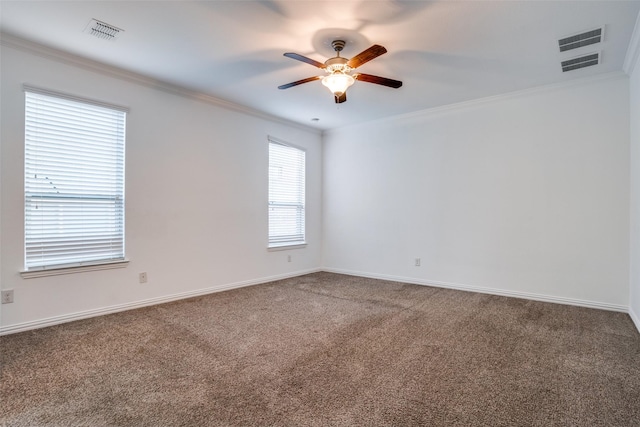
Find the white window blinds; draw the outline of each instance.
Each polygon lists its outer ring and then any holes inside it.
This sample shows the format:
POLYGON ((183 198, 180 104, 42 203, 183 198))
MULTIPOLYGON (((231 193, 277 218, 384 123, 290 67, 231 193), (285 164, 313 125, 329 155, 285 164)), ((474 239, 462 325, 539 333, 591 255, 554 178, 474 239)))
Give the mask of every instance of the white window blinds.
POLYGON ((125 111, 76 100, 33 91, 26 87, 25 134, 25 266, 27 270, 90 264, 124 259, 124 177, 125 111))
POLYGON ((269 137, 269 247, 274 247, 301 244, 305 244, 305 151, 285 144, 269 137))

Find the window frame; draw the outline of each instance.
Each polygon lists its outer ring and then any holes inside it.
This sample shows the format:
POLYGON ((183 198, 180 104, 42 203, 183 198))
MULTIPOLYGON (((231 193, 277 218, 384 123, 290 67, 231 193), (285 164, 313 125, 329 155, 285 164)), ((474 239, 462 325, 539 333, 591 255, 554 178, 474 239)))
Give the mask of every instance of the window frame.
MULTIPOLYGON (((306 195, 307 175, 306 170, 307 166, 306 157, 307 150, 304 148, 279 139, 272 136, 268 136, 268 184, 267 205, 268 213, 267 218, 268 222, 267 243, 267 250, 273 251, 302 248, 307 247, 306 216, 306 195), (301 233, 296 233, 302 235, 302 239, 295 239, 275 241, 271 233, 272 221, 271 211, 275 205, 271 198, 271 189, 272 185, 271 178, 271 171, 272 165, 271 150, 272 144, 276 146, 281 146, 296 150, 302 154, 302 183, 297 185, 301 187, 302 197, 302 203, 300 204, 302 212, 301 229, 301 233)), ((280 206, 291 205, 291 203, 286 203, 280 202, 280 206)))
MULTIPOLYGON (((24 206, 23 243, 24 268, 20 273, 23 278, 27 278, 126 267, 129 261, 125 257, 125 241, 126 233, 125 225, 126 129, 128 108, 24 84, 23 89, 25 93, 24 100, 25 125, 24 144, 25 165, 23 183, 24 206), (73 197, 68 191, 64 192, 58 197, 54 194, 39 194, 28 182, 32 167, 28 166, 30 155, 26 153, 29 149, 43 150, 42 146, 36 148, 38 139, 28 140, 28 99, 30 95, 53 98, 63 101, 111 110, 122 116, 112 120, 118 130, 114 132, 116 140, 114 163, 113 169, 108 169, 116 186, 114 190, 109 192, 107 196, 96 191, 81 192, 78 197, 82 200, 107 201, 107 212, 112 212, 119 230, 115 235, 120 237, 121 243, 114 252, 102 258, 82 259, 82 244, 76 244, 75 248, 79 259, 68 262, 59 262, 51 261, 38 264, 29 259, 27 254, 29 234, 28 227, 33 225, 29 219, 30 210, 29 205, 33 200, 34 196, 44 200, 61 200, 61 210, 73 197), (113 200, 113 207, 109 207, 109 200, 113 200)), ((44 143, 49 146, 59 149, 61 145, 57 143, 44 143)), ((69 170, 64 170, 62 177, 69 176, 69 170)), ((53 160, 48 169, 52 168, 58 160, 53 160)), ((54 239, 64 238, 64 233, 62 233, 54 239)), ((80 218, 87 220, 84 212, 80 218)), ((67 153, 74 154, 76 149, 73 149, 67 153)), ((76 178, 78 182, 82 182, 82 178, 76 178)), ((98 181, 88 181, 95 185, 98 181)), ((82 226, 78 226, 77 230, 83 230, 82 226)), ((67 154, 61 149, 62 155, 67 154)), ((95 138, 94 134, 88 138, 95 138)), ((68 218, 64 215, 61 219, 68 218)))

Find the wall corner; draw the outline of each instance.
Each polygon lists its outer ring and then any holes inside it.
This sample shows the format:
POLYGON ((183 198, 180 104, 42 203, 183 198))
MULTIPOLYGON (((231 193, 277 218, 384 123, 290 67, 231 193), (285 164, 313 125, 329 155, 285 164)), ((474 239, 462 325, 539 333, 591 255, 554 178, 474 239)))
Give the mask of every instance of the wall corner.
POLYGON ((623 65, 624 72, 628 75, 632 74, 637 63, 640 55, 640 12, 636 18, 636 23, 628 47, 623 65))

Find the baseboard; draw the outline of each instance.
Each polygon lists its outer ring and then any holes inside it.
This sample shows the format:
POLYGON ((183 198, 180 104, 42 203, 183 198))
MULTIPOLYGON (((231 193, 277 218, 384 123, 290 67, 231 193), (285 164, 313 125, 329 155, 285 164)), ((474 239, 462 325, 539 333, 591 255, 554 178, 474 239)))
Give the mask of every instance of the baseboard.
POLYGON ((570 305, 628 313, 640 333, 640 317, 627 306, 584 300, 575 299, 538 294, 483 287, 454 283, 429 280, 422 280, 413 278, 331 268, 322 268, 320 269, 312 269, 232 283, 133 302, 43 319, 6 326, 0 326, 0 336, 32 330, 69 322, 160 304, 239 288, 256 285, 322 271, 369 278, 466 291, 555 303, 559 304, 570 305))
POLYGON ((159 304, 230 290, 304 275, 321 271, 321 269, 310 269, 291 273, 232 283, 191 291, 122 304, 58 316, 6 326, 0 326, 0 336, 37 329, 78 320, 125 311, 159 304))
POLYGON ((630 307, 628 312, 638 331, 640 334, 640 316, 637 315, 639 314, 636 314, 632 307, 630 307))
MULTIPOLYGON (((322 268, 323 271, 363 277, 428 286, 452 289, 473 292, 510 297, 569 305, 629 313, 629 307, 622 305, 612 304, 593 301, 576 299, 539 294, 483 287, 454 283, 429 280, 424 280, 406 277, 363 272, 330 268, 322 268)), ((636 320, 636 326, 640 325, 636 320)))

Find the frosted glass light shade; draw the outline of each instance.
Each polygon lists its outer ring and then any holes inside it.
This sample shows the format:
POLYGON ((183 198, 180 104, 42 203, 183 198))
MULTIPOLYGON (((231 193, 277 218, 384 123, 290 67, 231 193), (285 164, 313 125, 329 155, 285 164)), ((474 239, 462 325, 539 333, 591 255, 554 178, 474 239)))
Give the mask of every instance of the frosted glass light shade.
POLYGON ((322 80, 322 84, 329 88, 330 91, 335 95, 339 96, 343 94, 355 81, 353 77, 347 74, 339 73, 334 73, 324 77, 322 80))

